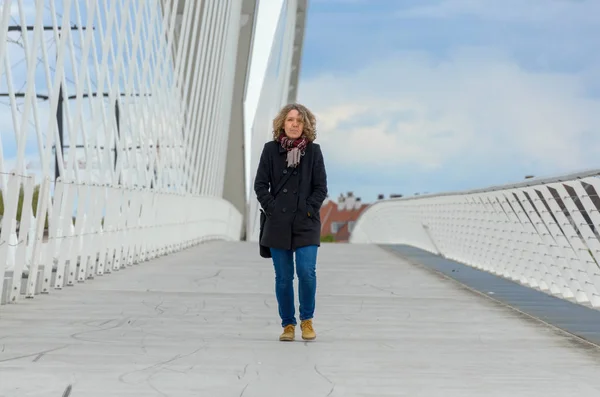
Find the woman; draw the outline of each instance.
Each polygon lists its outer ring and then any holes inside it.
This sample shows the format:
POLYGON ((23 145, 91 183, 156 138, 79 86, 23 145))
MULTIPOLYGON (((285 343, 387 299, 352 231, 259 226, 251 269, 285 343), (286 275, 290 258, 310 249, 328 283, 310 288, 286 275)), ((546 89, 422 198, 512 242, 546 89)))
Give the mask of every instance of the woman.
POLYGON ((275 272, 275 288, 283 332, 280 336, 280 341, 293 341, 295 337, 295 329, 296 325, 293 282, 294 278, 294 252, 299 283, 299 310, 303 340, 312 340, 316 338, 312 322, 315 307, 316 285, 316 267, 317 251, 320 244, 321 223, 319 210, 327 195, 327 180, 323 157, 320 146, 314 142, 316 135, 316 118, 304 105, 291 104, 282 108, 273 121, 273 140, 265 144, 260 158, 254 186, 258 201, 266 214, 266 218, 260 244, 270 248, 275 272))

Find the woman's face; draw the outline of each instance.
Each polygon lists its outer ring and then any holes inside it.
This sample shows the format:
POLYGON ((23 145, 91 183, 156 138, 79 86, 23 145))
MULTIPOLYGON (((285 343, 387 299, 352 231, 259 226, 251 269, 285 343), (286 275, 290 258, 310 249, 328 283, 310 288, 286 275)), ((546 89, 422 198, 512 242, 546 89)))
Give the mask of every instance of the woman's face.
POLYGON ((302 134, 303 130, 303 126, 302 117, 296 109, 293 109, 287 114, 284 125, 284 130, 287 137, 291 139, 295 139, 299 138, 302 134))

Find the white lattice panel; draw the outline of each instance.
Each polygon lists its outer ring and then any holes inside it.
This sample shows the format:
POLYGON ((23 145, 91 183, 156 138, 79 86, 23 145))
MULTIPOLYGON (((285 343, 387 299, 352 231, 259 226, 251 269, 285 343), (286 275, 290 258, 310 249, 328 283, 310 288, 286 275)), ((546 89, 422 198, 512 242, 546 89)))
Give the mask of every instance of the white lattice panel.
POLYGON ((600 170, 588 173, 480 191, 385 200, 375 204, 365 211, 356 223, 351 238, 351 243, 406 244, 440 254, 448 258, 513 280, 564 298, 571 298, 581 303, 585 302, 600 308, 600 170))
POLYGON ((242 2, 235 0, 0 0, 0 126, 0 190, 2 194, 0 246, 0 286, 2 301, 16 302, 23 294, 29 297, 107 273, 213 238, 239 239, 242 215, 222 197, 242 2))

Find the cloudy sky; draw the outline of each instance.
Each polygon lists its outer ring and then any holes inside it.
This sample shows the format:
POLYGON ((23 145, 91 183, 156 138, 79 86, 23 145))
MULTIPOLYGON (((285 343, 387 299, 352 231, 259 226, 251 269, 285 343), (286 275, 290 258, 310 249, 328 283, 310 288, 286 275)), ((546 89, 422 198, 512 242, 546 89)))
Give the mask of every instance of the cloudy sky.
MULTIPOLYGON (((353 191, 367 202, 375 199, 378 194, 428 192, 469 189, 519 181, 526 175, 547 176, 600 167, 600 0, 310 0, 299 99, 315 111, 318 117, 318 139, 324 150, 329 177, 330 197, 335 198, 340 192, 353 191)), ((282 0, 261 0, 248 102, 250 107, 256 102, 282 0)), ((0 119, 7 121, 0 128, 7 170, 13 166, 16 143, 12 132, 10 107, 5 97, 0 108, 0 119)), ((34 16, 30 2, 23 2, 26 15, 34 16)), ((11 54, 11 63, 20 61, 11 54)), ((6 90, 4 76, 0 88, 6 90)))
POLYGON ((547 176, 600 167, 600 0, 311 0, 308 18, 299 99, 318 114, 318 139, 324 150, 329 175, 330 197, 335 198, 340 192, 353 191, 367 202, 375 199, 378 194, 428 192, 469 189, 519 181, 526 175, 547 176))

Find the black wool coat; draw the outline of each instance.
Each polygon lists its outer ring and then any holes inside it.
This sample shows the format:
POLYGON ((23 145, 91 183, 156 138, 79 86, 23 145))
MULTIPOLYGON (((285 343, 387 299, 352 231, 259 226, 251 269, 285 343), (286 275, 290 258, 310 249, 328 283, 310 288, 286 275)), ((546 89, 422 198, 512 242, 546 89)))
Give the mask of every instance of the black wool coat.
POLYGON ((267 215, 260 244, 271 248, 286 249, 294 249, 305 246, 314 245, 320 246, 320 234, 321 230, 320 209, 323 202, 327 196, 327 177, 322 152, 320 146, 312 142, 308 144, 297 168, 287 167, 287 152, 276 140, 265 143, 260 159, 254 184, 254 188, 258 201, 267 215), (292 173, 275 198, 272 193, 276 188, 281 180, 288 173, 292 173))

